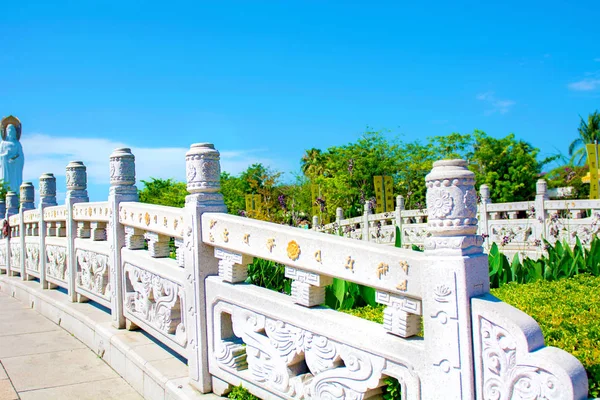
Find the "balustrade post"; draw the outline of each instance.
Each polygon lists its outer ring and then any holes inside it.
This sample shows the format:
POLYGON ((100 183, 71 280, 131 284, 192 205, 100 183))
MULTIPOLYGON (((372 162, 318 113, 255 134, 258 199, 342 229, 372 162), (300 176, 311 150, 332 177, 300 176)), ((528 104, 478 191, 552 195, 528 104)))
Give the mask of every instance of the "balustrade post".
MULTIPOLYGON (((4 258, 3 263, 4 261, 4 267, 6 267, 8 272, 8 260, 6 256, 7 256, 8 252, 8 243, 5 236, 4 236, 2 232, 0 232, 0 237, 3 242, 4 242, 5 246, 5 252, 1 253, 4 258)), ((4 199, 0 199, 0 215, 2 219, 3 220, 5 219, 6 215, 6 203, 4 199)), ((5 273, 2 266, 0 266, 0 274, 1 274, 5 273)))
MULTIPOLYGON (((490 193, 490 187, 486 184, 482 184, 480 187, 480 200, 478 204, 478 235, 487 235, 484 237, 489 237, 488 212, 488 206, 491 202, 490 193)), ((489 240, 484 240, 484 245, 486 249, 491 245, 489 240)))
POLYGON ((24 182, 20 187, 20 211, 19 209, 20 219, 19 236, 21 248, 20 267, 21 272, 20 274, 22 280, 30 280, 30 278, 26 271, 26 237, 27 233, 25 228, 24 215, 24 211, 35 209, 34 200, 34 185, 30 182, 24 182))
POLYGON ((370 201, 366 201, 364 205, 363 212, 362 233, 362 240, 364 241, 368 241, 370 240, 369 235, 370 226, 369 225, 369 216, 371 213, 370 201))
POLYGON ((220 189, 220 154, 211 143, 199 143, 192 145, 186 155, 187 189, 190 194, 186 197, 184 212, 184 264, 187 278, 185 282, 186 323, 187 347, 189 354, 188 364, 191 384, 204 394, 212 390, 212 380, 208 368, 208 354, 207 331, 209 323, 206 318, 205 280, 208 275, 217 275, 219 270, 218 261, 211 246, 205 245, 202 240, 202 234, 201 215, 206 212, 226 213, 226 207, 220 189))
POLYGON ((337 207, 336 210, 336 218, 337 232, 334 233, 340 235, 340 232, 343 232, 341 228, 341 223, 344 218, 344 215, 343 210, 341 207, 337 207))
POLYGON ((399 194, 396 198, 396 202, 395 217, 396 226, 399 228, 398 230, 400 234, 401 243, 404 243, 403 236, 402 238, 403 233, 402 226, 403 221, 402 218, 402 213, 405 209, 405 200, 403 196, 399 194))
POLYGON ((536 183, 535 211, 535 216, 536 220, 535 224, 537 228, 535 231, 535 239, 541 240, 548 237, 548 233, 546 225, 547 215, 547 211, 545 208, 545 201, 550 199, 547 190, 547 184, 545 180, 539 179, 536 183))
POLYGON ((40 202, 38 206, 40 215, 39 224, 39 239, 40 247, 39 251, 40 263, 40 284, 43 289, 48 289, 49 287, 46 277, 46 264, 47 260, 45 240, 47 235, 47 226, 44 217, 44 208, 52 206, 57 206, 56 195, 56 179, 52 173, 45 173, 40 176, 39 181, 40 202))
MULTIPOLYGON (((19 213, 19 200, 17 194, 12 191, 8 191, 6 197, 6 220, 9 221, 10 217, 19 213)), ((7 273, 10 277, 16 275, 15 268, 19 268, 21 266, 12 266, 11 261, 12 257, 11 256, 12 250, 10 242, 10 239, 13 235, 15 227, 10 226, 9 230, 9 234, 7 238, 7 273)))
POLYGON ((422 378, 422 397, 428 399, 474 399, 474 368, 472 327, 470 298, 489 292, 488 261, 482 247, 482 238, 477 235, 477 194, 474 188, 474 173, 468 170, 466 160, 443 160, 434 163, 432 171, 426 176, 428 223, 428 230, 432 235, 425 240, 425 253, 429 261, 424 267, 422 276, 426 277, 422 283, 423 303, 424 341, 425 347, 424 362, 425 368, 422 378))
POLYGON ((316 215, 312 217, 312 230, 318 231, 319 220, 319 216, 316 216, 316 215))
MULTIPOLYGON (((67 189, 65 202, 66 210, 66 222, 65 224, 67 241, 68 279, 68 292, 71 302, 84 302, 88 300, 83 296, 78 296, 76 291, 77 271, 78 273, 75 240, 77 236, 77 223, 74 219, 73 208, 74 203, 89 202, 87 190, 87 179, 86 166, 80 161, 71 161, 66 167, 66 183, 67 189)), ((63 228, 60 223, 57 223, 57 236, 61 236, 63 228)))
POLYGON ((123 309, 124 290, 123 285, 123 268, 121 260, 121 249, 125 246, 126 240, 125 230, 119 219, 119 208, 121 202, 135 202, 139 200, 135 176, 135 158, 129 148, 117 148, 110 156, 110 187, 108 200, 110 212, 109 222, 107 228, 107 238, 110 248, 109 261, 111 268, 110 284, 111 288, 111 309, 112 323, 116 328, 123 329, 126 325, 123 309))

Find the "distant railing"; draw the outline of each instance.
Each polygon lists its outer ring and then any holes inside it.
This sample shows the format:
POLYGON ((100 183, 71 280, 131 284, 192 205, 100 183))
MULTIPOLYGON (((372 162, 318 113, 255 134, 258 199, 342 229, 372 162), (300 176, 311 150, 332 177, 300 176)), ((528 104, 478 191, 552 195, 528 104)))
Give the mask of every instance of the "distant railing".
MULTIPOLYGON (((189 192, 184 209, 138 203, 134 157, 129 149, 117 149, 110 157, 111 186, 107 201, 90 203, 86 189, 86 169, 81 161, 68 164, 66 205, 56 205, 56 183, 51 173, 40 177, 40 203, 36 208, 32 183, 22 184, 19 203, 15 192, 7 193, 4 213, 11 233, 0 241, 0 271, 25 280, 37 279, 43 289, 63 288, 72 302, 94 301, 109 311, 116 328, 141 329, 188 361, 190 383, 201 392, 226 393, 234 385, 242 384, 251 392, 263 398, 304 399, 364 399, 380 397, 387 376, 400 380, 403 399, 464 399, 505 398, 540 393, 547 398, 578 399, 587 396, 587 380, 584 369, 574 357, 558 349, 544 347, 539 326, 530 317, 489 295, 488 263, 477 228, 474 178, 463 160, 439 161, 427 177, 429 212, 397 210, 397 214, 369 215, 337 223, 340 229, 385 242, 396 225, 403 227, 407 243, 423 243, 425 253, 349 239, 226 214, 220 187, 219 154, 211 144, 195 144, 186 155, 187 187, 189 192), (354 282, 374 290, 377 302, 385 306, 382 325, 324 307, 325 289, 336 278, 354 282), (290 296, 246 283, 248 265, 257 257, 285 264, 285 276, 292 280, 290 296), (422 239, 411 239, 410 229, 422 229, 422 239)), ((547 203, 560 210, 561 204, 547 203)))
MULTIPOLYGON (((505 203, 491 203, 489 185, 481 185, 479 201, 477 205, 478 233, 485 238, 484 246, 487 250, 494 242, 507 254, 518 254, 532 258, 537 258, 544 254, 544 239, 553 245, 556 241, 565 241, 574 247, 578 238, 584 246, 590 244, 592 237, 600 231, 600 200, 548 200, 546 181, 538 180, 536 198, 532 201, 505 203)), ((320 226, 316 217, 313 230, 376 243, 395 244, 397 226, 401 234, 401 243, 403 247, 410 248, 414 245, 423 248, 426 238, 430 235, 427 226, 427 210, 405 210, 403 196, 397 196, 395 212, 371 214, 371 208, 366 204, 363 216, 343 220, 343 210, 338 207, 336 222, 320 226)))

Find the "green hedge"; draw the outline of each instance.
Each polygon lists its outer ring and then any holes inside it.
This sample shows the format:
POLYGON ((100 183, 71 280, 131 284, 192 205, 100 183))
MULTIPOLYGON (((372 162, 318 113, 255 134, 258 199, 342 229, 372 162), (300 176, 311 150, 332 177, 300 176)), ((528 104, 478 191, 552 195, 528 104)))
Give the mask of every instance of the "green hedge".
POLYGON ((530 315, 538 322, 544 335, 546 345, 560 348, 574 355, 584 366, 588 375, 590 387, 590 397, 600 397, 600 277, 594 277, 587 275, 578 275, 574 277, 555 281, 541 281, 525 284, 508 283, 497 289, 492 289, 492 294, 530 315))

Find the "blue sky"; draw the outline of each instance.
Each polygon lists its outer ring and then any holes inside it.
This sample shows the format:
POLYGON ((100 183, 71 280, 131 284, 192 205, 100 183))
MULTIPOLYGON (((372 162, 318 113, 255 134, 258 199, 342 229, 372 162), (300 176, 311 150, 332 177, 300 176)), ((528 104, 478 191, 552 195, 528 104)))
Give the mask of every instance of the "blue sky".
POLYGON ((138 178, 158 177, 184 179, 184 152, 192 142, 213 142, 222 153, 222 168, 237 174, 253 162, 262 162, 282 171, 298 171, 300 158, 307 147, 325 148, 356 140, 366 128, 388 129, 407 140, 480 129, 497 138, 512 133, 540 148, 543 154, 566 153, 568 144, 575 138, 579 117, 600 108, 600 30, 595 18, 600 12, 599 1, 489 2, 425 2, 235 1, 153 2, 147 1, 3 1, 0 23, 0 115, 18 115, 24 124, 22 141, 26 158, 25 179, 36 183, 42 172, 54 172, 58 177, 58 187, 64 192, 64 166, 75 158, 88 164, 90 199, 105 200, 108 190, 108 157, 114 146, 132 146, 137 159, 138 178))

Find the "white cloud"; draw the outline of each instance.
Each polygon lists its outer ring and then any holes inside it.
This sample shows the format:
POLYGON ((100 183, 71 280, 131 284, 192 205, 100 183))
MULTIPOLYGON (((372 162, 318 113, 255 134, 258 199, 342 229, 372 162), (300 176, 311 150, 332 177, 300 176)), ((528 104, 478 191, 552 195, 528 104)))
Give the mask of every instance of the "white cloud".
POLYGON ((486 115, 491 115, 495 113, 506 114, 516 103, 515 101, 506 99, 498 99, 493 92, 489 92, 481 93, 476 96, 477 100, 487 103, 489 108, 483 112, 486 115))
MULTIPOLYGON (((170 147, 158 147, 154 148, 129 146, 123 142, 94 138, 55 137, 46 134, 24 134, 21 140, 25 156, 24 177, 25 181, 37 182, 41 173, 50 172, 59 177, 65 176, 65 167, 71 161, 76 160, 83 161, 87 168, 88 180, 89 184, 107 184, 109 180, 109 156, 115 148, 124 147, 130 147, 136 158, 136 177, 138 181, 152 177, 185 180, 185 154, 188 148, 170 147)), ((236 174, 244 170, 253 163, 262 163, 266 165, 273 165, 274 161, 260 155, 265 150, 221 150, 221 170, 236 174)))
POLYGON ((592 91, 597 89, 600 88, 600 79, 589 78, 585 78, 585 79, 575 82, 569 84, 568 86, 570 90, 579 91, 592 91))

